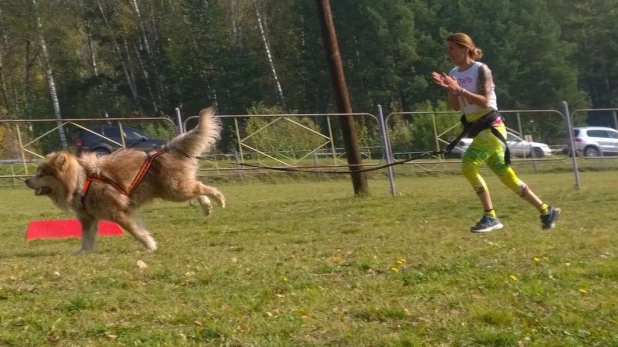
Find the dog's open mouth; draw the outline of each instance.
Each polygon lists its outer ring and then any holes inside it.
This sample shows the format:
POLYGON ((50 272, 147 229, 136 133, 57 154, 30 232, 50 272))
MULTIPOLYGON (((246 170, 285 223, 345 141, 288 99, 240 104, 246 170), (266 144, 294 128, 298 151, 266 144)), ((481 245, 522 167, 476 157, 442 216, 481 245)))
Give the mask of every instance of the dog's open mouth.
POLYGON ((52 192, 50 187, 43 187, 35 190, 35 196, 50 194, 52 192))

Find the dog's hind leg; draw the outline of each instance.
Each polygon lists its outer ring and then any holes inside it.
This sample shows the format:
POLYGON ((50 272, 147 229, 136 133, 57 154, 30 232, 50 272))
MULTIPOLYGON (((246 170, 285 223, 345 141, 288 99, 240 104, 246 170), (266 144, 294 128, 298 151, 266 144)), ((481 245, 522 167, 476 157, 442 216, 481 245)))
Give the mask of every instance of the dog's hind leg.
POLYGON ((120 226, 128 232, 136 239, 145 246, 149 250, 154 252, 157 248, 156 241, 152 238, 148 231, 143 227, 141 222, 133 216, 127 213, 121 212, 116 215, 114 222, 118 223, 120 226))
POLYGON ((201 206, 202 210, 204 216, 208 216, 211 214, 212 210, 212 204, 210 200, 207 196, 203 195, 200 195, 197 199, 201 206))
POLYGON ((91 252, 96 249, 96 245, 98 229, 98 222, 96 219, 89 217, 79 217, 80 222, 82 230, 81 243, 81 248, 74 254, 81 254, 87 252, 91 252))
MULTIPOLYGON (((217 189, 213 187, 205 185, 200 182, 195 183, 194 193, 199 202, 204 206, 201 197, 204 196, 213 199, 220 207, 225 207, 225 198, 223 194, 217 189)), ((209 204, 211 203, 207 198, 209 204)))

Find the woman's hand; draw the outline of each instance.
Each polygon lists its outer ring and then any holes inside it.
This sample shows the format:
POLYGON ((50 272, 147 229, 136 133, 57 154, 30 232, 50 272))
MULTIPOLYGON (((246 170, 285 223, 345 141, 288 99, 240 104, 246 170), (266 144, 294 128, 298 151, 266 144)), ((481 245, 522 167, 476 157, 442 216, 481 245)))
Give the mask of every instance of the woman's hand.
POLYGON ((461 88, 455 78, 450 76, 445 73, 439 74, 441 73, 433 72, 432 75, 434 82, 440 86, 448 91, 455 93, 459 92, 461 88))
POLYGON ((446 82, 444 78, 440 73, 434 72, 432 73, 432 77, 435 83, 439 85, 439 86, 448 90, 449 89, 449 85, 446 82))
POLYGON ((446 85, 448 90, 455 93, 458 93, 461 89, 455 77, 450 76, 445 73, 443 73, 443 80, 446 85))
POLYGON ((450 107, 454 110, 459 111, 461 107, 458 100, 460 88, 458 83, 456 79, 444 73, 432 72, 432 78, 436 84, 445 89, 448 93, 448 100, 450 107))

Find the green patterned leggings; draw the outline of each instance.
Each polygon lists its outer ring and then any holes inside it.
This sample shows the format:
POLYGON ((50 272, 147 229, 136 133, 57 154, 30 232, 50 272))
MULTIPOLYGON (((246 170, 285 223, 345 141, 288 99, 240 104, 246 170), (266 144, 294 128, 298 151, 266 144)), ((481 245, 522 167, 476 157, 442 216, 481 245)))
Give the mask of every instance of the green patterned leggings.
MULTIPOLYGON (((528 190, 528 186, 518 178, 512 168, 506 165, 504 159, 504 150, 502 146, 502 142, 491 133, 490 129, 485 129, 478 134, 466 151, 462 160, 462 173, 470 183, 478 195, 487 190, 487 186, 483 178, 479 173, 479 168, 483 163, 487 163, 488 167, 494 172, 505 185, 520 196, 524 196, 528 190)), ((506 136, 506 129, 500 118, 500 120, 494 123, 494 127, 504 135, 506 136)))

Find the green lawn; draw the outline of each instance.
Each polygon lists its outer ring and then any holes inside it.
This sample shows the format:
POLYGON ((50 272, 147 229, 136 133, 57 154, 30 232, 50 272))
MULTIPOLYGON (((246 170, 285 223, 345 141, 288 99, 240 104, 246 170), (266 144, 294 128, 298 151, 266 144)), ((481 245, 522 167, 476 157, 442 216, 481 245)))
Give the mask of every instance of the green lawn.
POLYGON ((142 216, 161 248, 150 254, 129 236, 100 238, 98 252, 81 256, 69 255, 79 247, 79 239, 23 241, 29 220, 69 217, 23 188, 0 188, 0 346, 426 346, 618 346, 618 265, 616 172, 583 172, 581 191, 573 190, 573 174, 522 174, 522 178, 542 197, 564 209, 557 230, 542 232, 537 212, 486 173, 497 211, 506 229, 487 235, 473 235, 467 230, 480 217, 481 206, 463 176, 397 178, 397 197, 391 197, 387 180, 370 180, 371 197, 353 198, 351 183, 345 179, 318 182, 274 184, 217 184, 229 200, 227 209, 215 208, 213 216, 204 219, 197 206, 159 202, 145 207, 142 216), (148 267, 137 266, 139 259, 148 267))

